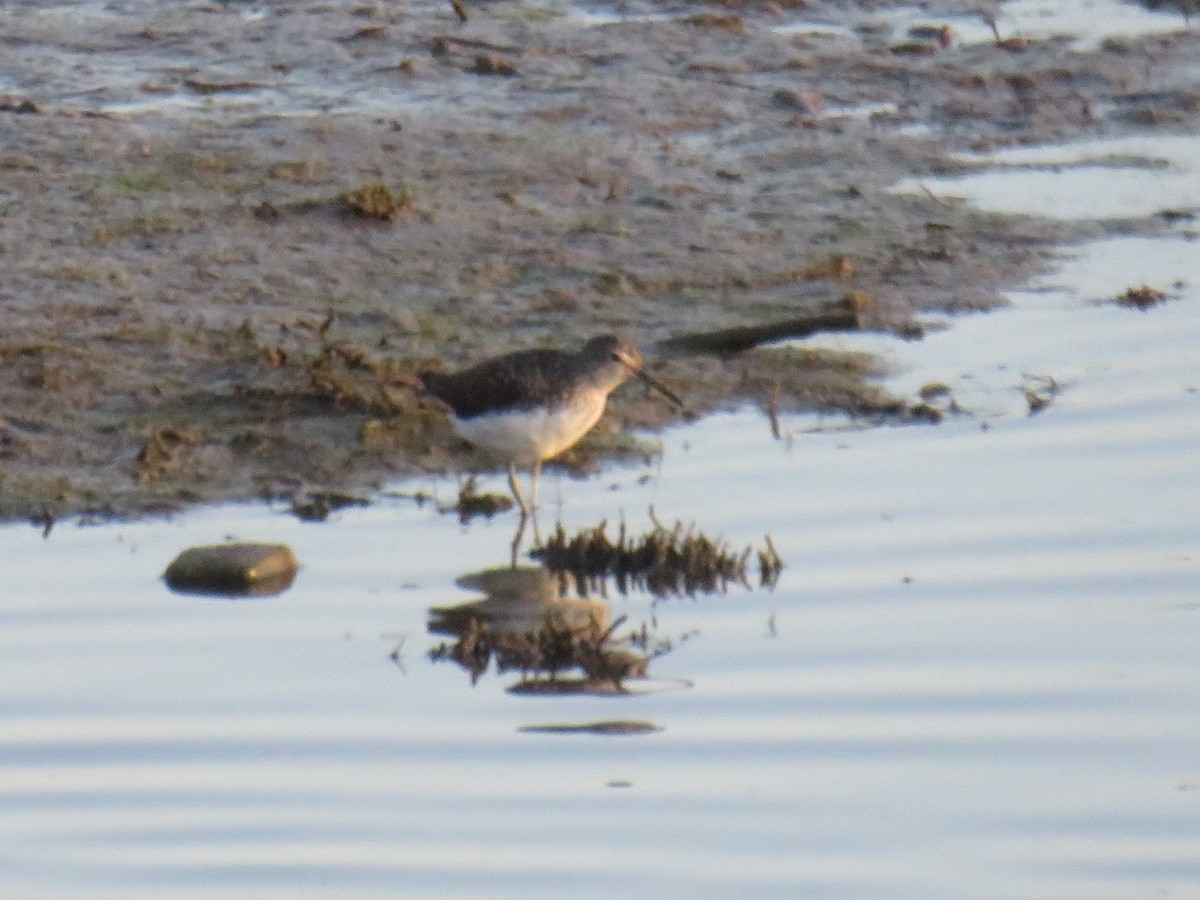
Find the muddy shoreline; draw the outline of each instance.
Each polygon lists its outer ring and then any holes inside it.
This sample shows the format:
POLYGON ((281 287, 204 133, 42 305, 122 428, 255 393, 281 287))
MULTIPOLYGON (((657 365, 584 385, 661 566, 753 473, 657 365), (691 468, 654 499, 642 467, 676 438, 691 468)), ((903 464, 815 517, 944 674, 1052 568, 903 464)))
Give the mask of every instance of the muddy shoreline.
MULTIPOLYGON (((659 372, 700 412, 747 403, 903 418, 915 399, 887 397, 873 380, 878 361, 849 354, 748 350, 733 354, 667 352, 682 332, 754 328, 813 315, 851 295, 861 301, 863 326, 908 335, 914 315, 985 308, 1052 262, 1062 246, 1104 234, 1154 231, 1163 220, 1070 223, 978 213, 958 203, 890 190, 903 178, 968 170, 961 152, 1093 136, 1196 129, 1200 115, 1199 33, 1185 28, 1081 49, 1065 38, 971 43, 908 25, 940 25, 955 6, 930 7, 917 23, 886 24, 890 3, 671 7, 672 16, 590 24, 565 5, 468 2, 463 25, 448 2, 404 4, 191 5, 148 15, 140 4, 0 10, 5 53, 0 66, 0 259, 0 518, 49 520, 71 515, 124 516, 311 488, 366 489, 409 475, 488 466, 454 438, 439 408, 413 393, 410 373, 524 345, 572 346, 598 331, 620 331, 659 355, 659 372), (382 185, 393 203, 368 210, 346 198, 382 185), (785 30, 797 19, 833 23, 826 31, 785 30)), ((566 462, 584 468, 599 455, 643 452, 617 429, 669 425, 673 411, 634 390, 623 390, 599 434, 566 462)), ((626 17, 665 8, 623 4, 626 17)))

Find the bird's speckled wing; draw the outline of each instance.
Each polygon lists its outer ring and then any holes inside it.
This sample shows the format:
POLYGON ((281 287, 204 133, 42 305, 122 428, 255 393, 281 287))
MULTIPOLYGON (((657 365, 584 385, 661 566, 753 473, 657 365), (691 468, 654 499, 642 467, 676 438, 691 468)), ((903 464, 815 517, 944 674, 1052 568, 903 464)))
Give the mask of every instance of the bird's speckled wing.
POLYGON ((421 379, 429 392, 447 404, 460 419, 508 409, 558 405, 568 397, 578 375, 574 356, 557 350, 533 349, 501 356, 455 373, 421 372, 421 379))

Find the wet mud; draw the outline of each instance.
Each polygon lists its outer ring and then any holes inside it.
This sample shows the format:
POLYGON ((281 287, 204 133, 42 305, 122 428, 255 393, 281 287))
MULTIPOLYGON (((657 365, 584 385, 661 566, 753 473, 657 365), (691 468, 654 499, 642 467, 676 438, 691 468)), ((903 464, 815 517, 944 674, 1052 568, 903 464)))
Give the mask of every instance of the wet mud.
MULTIPOLYGON (((414 390, 413 372, 531 345, 577 346, 595 332, 620 331, 658 359, 654 370, 699 413, 754 401, 770 412, 819 408, 875 417, 905 417, 921 399, 890 397, 878 386, 879 362, 860 355, 720 343, 719 336, 771 335, 851 302, 858 326, 912 338, 917 315, 987 308, 1053 260, 1057 247, 1101 234, 1163 229, 1163 220, 1067 223, 985 213, 929 195, 891 190, 900 179, 965 171, 974 165, 959 152, 1121 133, 1195 129, 1200 116, 1199 36, 1177 11, 1178 29, 1079 48, 1068 37, 1035 39, 1005 33, 1001 7, 994 40, 963 42, 948 23, 959 4, 931 4, 911 23, 896 15, 901 3, 625 3, 615 8, 466 0, 462 3, 65 4, 0 6, 0 324, 0 517, 49 524, 62 515, 129 516, 221 499, 364 491, 402 476, 491 466, 453 435, 443 409, 414 390)), ((565 460, 580 469, 611 453, 639 452, 620 429, 669 425, 678 412, 629 386, 614 397, 603 425, 565 460)))

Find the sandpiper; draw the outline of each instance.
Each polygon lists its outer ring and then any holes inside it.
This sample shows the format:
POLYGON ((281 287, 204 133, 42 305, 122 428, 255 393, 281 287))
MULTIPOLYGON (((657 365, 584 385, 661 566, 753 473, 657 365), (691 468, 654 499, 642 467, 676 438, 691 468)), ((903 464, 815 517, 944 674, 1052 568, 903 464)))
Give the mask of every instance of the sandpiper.
POLYGON ((573 446, 597 423, 604 410, 608 395, 633 375, 645 381, 681 408, 684 404, 675 394, 645 371, 641 356, 634 346, 610 334, 591 338, 577 354, 549 349, 532 349, 501 355, 455 373, 422 372, 420 376, 428 392, 450 406, 455 431, 467 441, 508 461, 509 486, 524 517, 537 507, 538 479, 542 462, 573 446), (531 465, 531 503, 526 503, 517 480, 517 466, 531 465))

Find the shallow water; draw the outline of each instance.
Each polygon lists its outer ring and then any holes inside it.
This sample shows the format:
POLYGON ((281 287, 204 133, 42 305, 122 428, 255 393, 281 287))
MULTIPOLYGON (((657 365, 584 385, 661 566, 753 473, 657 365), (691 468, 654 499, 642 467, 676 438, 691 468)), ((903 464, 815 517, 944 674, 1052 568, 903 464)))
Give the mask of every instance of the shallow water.
POLYGON ((1007 213, 1047 215, 1062 219, 1139 218, 1159 213, 1197 213, 1200 209, 1200 162, 1195 135, 1159 134, 1083 141, 1075 144, 1016 148, 985 155, 963 156, 969 161, 986 164, 990 168, 965 176, 909 180, 897 187, 906 191, 925 189, 944 196, 965 198, 980 208, 1007 213))
POLYGON ((857 27, 891 39, 902 40, 911 28, 923 26, 948 26, 952 29, 951 40, 960 45, 992 43, 998 37, 1037 40, 1064 39, 1078 50, 1094 50, 1109 38, 1131 38, 1178 31, 1188 23, 1179 13, 1167 10, 1151 11, 1123 0, 1009 0, 996 6, 994 31, 984 15, 988 6, 981 4, 975 9, 963 3, 964 11, 945 14, 916 5, 887 9, 869 10, 861 14, 855 26, 833 24, 812 18, 813 14, 801 8, 800 14, 774 27, 781 34, 851 37, 857 27))
POLYGON ((937 425, 859 430, 841 419, 787 418, 780 441, 757 412, 719 416, 666 433, 661 460, 584 481, 547 477, 543 518, 577 526, 621 518, 644 528, 650 507, 743 546, 770 533, 787 565, 778 588, 688 599, 611 598, 613 612, 678 643, 626 697, 523 697, 504 692, 516 678, 489 673, 473 688, 465 671, 428 660, 427 607, 469 599, 453 579, 506 561, 513 522, 505 517, 468 527, 396 496, 311 526, 265 506, 201 509, 171 520, 96 527, 0 529, 8 569, 0 603, 0 859, 14 896, 212 897, 609 895, 631 889, 664 896, 1006 897, 1188 896, 1200 890, 1200 592, 1200 488, 1194 453, 1200 439, 1200 253, 1183 231, 1163 238, 1119 238, 1082 248, 1002 312, 958 318, 920 343, 824 336, 815 343, 866 344, 892 358, 898 391, 941 380, 969 413, 937 425), (230 537, 289 542, 305 565, 293 589, 274 599, 228 601, 170 595, 157 577, 180 548, 230 537), (522 725, 646 719, 662 731, 634 736, 520 733, 522 725), (1170 289, 1171 301, 1143 313, 1099 302, 1142 280, 1170 289), (1050 406, 1030 417, 1024 388, 1049 393, 1050 406))
MULTIPOLYGON (((1186 20, 1177 12, 1148 10, 1140 5, 1122 0, 1011 0, 999 5, 995 15, 996 28, 1002 38, 1023 38, 1037 40, 1063 38, 1079 49, 1095 49, 1110 37, 1134 37, 1176 31, 1186 26, 1186 20)), ((924 11, 917 6, 886 11, 875 20, 891 23, 898 29, 906 29, 914 25, 947 24, 952 25, 955 41, 966 44, 988 43, 995 40, 996 34, 980 12, 965 5, 967 14, 941 16, 924 11)))

